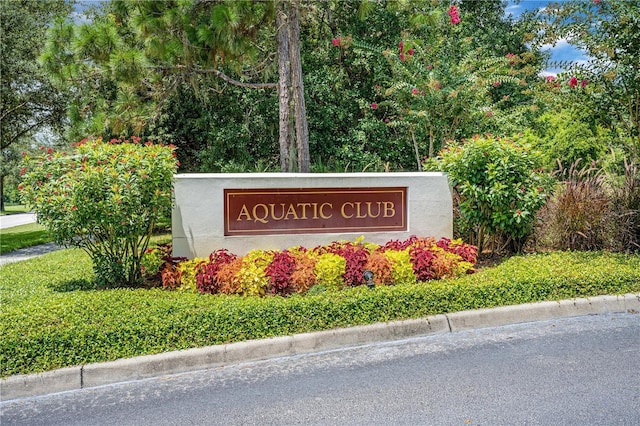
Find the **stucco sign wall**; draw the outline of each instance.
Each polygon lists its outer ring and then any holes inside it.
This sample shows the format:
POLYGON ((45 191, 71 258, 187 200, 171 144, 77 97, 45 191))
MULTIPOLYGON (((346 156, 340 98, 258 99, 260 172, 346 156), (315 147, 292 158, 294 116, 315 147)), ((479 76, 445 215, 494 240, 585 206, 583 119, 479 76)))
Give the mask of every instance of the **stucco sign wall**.
POLYGON ((345 174, 297 174, 267 173, 263 174, 184 174, 175 176, 175 202, 172 220, 174 256, 205 257, 216 249, 225 248, 237 254, 243 254, 252 249, 280 249, 301 245, 309 248, 339 240, 353 240, 363 234, 367 241, 382 243, 392 239, 404 239, 411 235, 441 237, 452 237, 452 199, 446 176, 440 173, 367 173, 345 174))

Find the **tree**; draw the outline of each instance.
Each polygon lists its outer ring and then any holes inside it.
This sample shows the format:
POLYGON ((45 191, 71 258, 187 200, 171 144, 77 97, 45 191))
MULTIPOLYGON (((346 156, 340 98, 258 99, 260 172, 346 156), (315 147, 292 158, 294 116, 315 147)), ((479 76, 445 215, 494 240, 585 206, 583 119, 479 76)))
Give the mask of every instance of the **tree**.
POLYGON ((640 9, 637 2, 621 0, 573 0, 551 5, 544 10, 542 25, 541 42, 555 43, 564 38, 577 47, 583 49, 589 58, 586 64, 578 63, 567 64, 564 83, 574 88, 586 85, 585 90, 574 90, 566 92, 570 103, 587 106, 597 123, 610 130, 624 142, 631 157, 637 162, 640 157, 640 9))
POLYGON ((47 28, 56 16, 67 15, 71 9, 71 3, 63 0, 29 1, 0 1, 0 85, 0 149, 2 153, 3 166, 0 170, 0 211, 4 211, 4 179, 17 166, 14 145, 27 139, 40 130, 47 128, 59 129, 64 118, 65 99, 63 94, 52 87, 37 60, 44 42, 47 28))
POLYGON ((605 128, 617 141, 616 148, 623 150, 623 154, 611 157, 617 168, 610 178, 616 211, 613 220, 616 224, 625 249, 636 251, 640 249, 640 9, 636 1, 614 0, 573 0, 553 5, 546 9, 541 35, 544 42, 555 42, 561 38, 584 50, 589 57, 585 64, 569 64, 564 75, 559 76, 570 89, 565 92, 568 103, 585 107, 591 112, 594 123, 605 128))
POLYGON ((490 131, 504 135, 513 133, 522 122, 522 109, 527 110, 529 101, 523 94, 523 89, 537 70, 536 55, 525 50, 523 44, 518 46, 523 52, 511 52, 501 55, 489 54, 492 50, 472 36, 463 37, 470 32, 465 17, 454 4, 445 9, 440 6, 415 12, 412 16, 410 29, 405 32, 397 47, 382 49, 354 42, 355 47, 380 51, 389 62, 391 76, 384 89, 378 91, 376 101, 371 104, 372 109, 379 110, 389 126, 405 129, 408 138, 414 150, 417 168, 421 169, 422 157, 431 157, 450 140, 470 137, 474 134, 490 131))
MULTIPOLYGON (((276 29, 274 19, 280 24, 277 28, 279 42, 287 44, 278 48, 279 63, 290 64, 289 74, 280 73, 281 147, 290 145, 289 136, 289 109, 293 107, 299 169, 307 172, 309 167, 308 140, 299 47, 299 0, 280 0, 272 2, 233 1, 229 0, 169 2, 146 1, 132 2, 119 0, 111 3, 105 11, 96 15, 91 24, 76 25, 60 22, 52 29, 45 60, 51 72, 62 81, 78 86, 78 81, 90 81, 93 85, 88 92, 80 90, 69 114, 81 130, 90 134, 112 134, 141 133, 156 119, 159 108, 176 88, 185 83, 195 84, 204 81, 201 76, 212 75, 231 85, 254 89, 276 89, 279 84, 254 82, 268 75, 273 62, 275 47, 268 44, 260 45, 258 41, 270 40, 261 34, 276 29), (275 5, 278 12, 274 18, 275 5)), ((291 171, 290 150, 281 149, 281 155, 285 155, 285 171, 291 171)))

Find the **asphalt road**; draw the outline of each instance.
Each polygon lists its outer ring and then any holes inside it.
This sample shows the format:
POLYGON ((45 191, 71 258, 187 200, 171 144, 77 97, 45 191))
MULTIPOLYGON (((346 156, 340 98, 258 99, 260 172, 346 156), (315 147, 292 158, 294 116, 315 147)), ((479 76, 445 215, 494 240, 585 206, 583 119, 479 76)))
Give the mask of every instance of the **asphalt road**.
POLYGON ((0 403, 2 425, 274 425, 279 424, 358 425, 577 425, 640 425, 640 314, 627 313, 580 317, 428 336, 325 352, 229 366, 210 370, 0 403))
POLYGON ((0 229, 4 229, 16 226, 23 225, 36 222, 36 218, 35 213, 23 213, 19 214, 7 215, 0 216, 0 229))

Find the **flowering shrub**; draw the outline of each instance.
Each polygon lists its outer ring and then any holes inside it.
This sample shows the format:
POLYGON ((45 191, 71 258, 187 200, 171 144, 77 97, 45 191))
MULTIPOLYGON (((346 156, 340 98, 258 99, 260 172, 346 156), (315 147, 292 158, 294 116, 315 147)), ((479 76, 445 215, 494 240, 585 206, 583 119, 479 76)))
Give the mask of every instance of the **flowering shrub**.
MULTIPOLYGON (((441 151, 437 161, 437 168, 447 173, 459 199, 458 206, 459 212, 458 219, 459 231, 464 234, 475 244, 482 247, 487 235, 503 238, 505 247, 514 252, 520 252, 532 230, 536 213, 544 204, 548 194, 549 177, 537 171, 539 166, 539 154, 531 150, 527 146, 509 138, 497 138, 488 134, 483 137, 479 136, 465 142, 457 147, 449 147, 441 151)), ((464 248, 453 248, 453 252, 464 252, 464 248)))
POLYGON ((280 251, 254 250, 241 257, 224 250, 217 250, 210 255, 208 260, 198 259, 180 262, 176 265, 167 262, 163 274, 163 286, 168 289, 198 290, 202 294, 236 294, 248 296, 263 296, 271 294, 286 296, 295 293, 305 293, 316 284, 320 284, 327 290, 336 291, 346 287, 366 284, 363 273, 367 270, 373 271, 375 285, 410 284, 436 279, 447 278, 472 273, 476 259, 477 249, 459 240, 423 238, 413 236, 404 241, 391 241, 384 245, 366 243, 359 239, 354 242, 344 241, 310 249, 298 247, 280 251))
POLYGON ((447 13, 450 17, 450 22, 452 25, 456 25, 460 23, 461 21, 458 11, 457 7, 455 5, 451 5, 447 13))
POLYGON ((19 187, 23 201, 37 213, 38 222, 44 225, 57 243, 84 249, 92 259, 97 283, 100 287, 137 286, 143 282, 141 263, 155 224, 169 214, 171 206, 172 178, 178 166, 173 147, 153 144, 149 142, 142 144, 139 138, 133 137, 129 140, 112 140, 107 143, 99 139, 78 144, 71 153, 42 149, 38 155, 23 157, 22 182, 19 187))

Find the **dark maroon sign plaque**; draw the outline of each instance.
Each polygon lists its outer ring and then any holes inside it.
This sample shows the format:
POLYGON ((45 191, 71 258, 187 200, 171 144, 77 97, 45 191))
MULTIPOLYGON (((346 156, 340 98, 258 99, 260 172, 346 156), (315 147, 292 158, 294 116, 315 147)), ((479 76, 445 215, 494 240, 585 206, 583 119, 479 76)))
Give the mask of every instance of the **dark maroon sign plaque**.
POLYGON ((224 236, 317 233, 407 231, 407 187, 377 187, 375 188, 341 188, 259 189, 224 189, 224 236))

